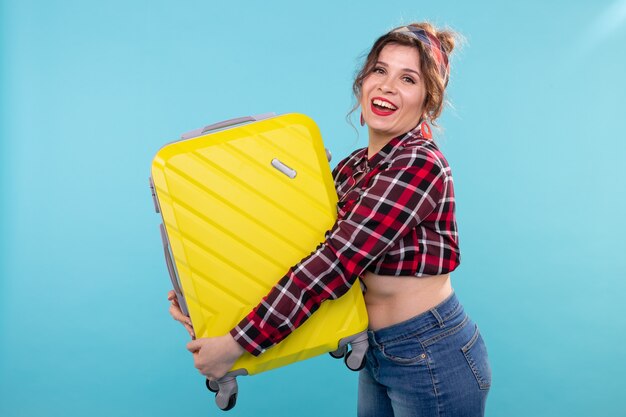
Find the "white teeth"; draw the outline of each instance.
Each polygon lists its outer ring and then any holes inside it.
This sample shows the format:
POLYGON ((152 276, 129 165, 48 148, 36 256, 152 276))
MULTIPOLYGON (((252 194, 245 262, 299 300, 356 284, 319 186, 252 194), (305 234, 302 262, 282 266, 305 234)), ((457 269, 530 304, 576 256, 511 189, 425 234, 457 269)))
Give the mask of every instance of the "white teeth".
POLYGON ((377 105, 378 106, 388 108, 392 110, 396 110, 397 108, 388 102, 382 100, 376 99, 374 101, 373 99, 373 104, 377 105))

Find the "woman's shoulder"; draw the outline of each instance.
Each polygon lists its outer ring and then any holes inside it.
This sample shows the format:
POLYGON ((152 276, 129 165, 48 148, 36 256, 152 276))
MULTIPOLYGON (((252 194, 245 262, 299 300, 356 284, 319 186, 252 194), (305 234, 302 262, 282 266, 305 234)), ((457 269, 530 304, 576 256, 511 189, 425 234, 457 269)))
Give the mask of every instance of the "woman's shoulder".
POLYGON ((431 139, 426 139, 421 138, 406 141, 396 154, 393 159, 392 165, 410 167, 408 166, 422 167, 426 165, 433 165, 443 171, 449 171, 449 165, 447 160, 435 142, 431 139))

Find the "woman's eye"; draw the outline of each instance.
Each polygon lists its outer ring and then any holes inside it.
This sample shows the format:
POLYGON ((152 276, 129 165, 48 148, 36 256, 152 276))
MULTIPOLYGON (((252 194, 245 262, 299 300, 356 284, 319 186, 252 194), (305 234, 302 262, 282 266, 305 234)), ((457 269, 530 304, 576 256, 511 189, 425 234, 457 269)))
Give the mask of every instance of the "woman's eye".
POLYGON ((384 73, 384 69, 380 67, 376 67, 371 71, 374 73, 382 74, 384 73))
POLYGON ((406 82, 413 84, 415 84, 415 81, 410 77, 403 77, 403 80, 406 82))

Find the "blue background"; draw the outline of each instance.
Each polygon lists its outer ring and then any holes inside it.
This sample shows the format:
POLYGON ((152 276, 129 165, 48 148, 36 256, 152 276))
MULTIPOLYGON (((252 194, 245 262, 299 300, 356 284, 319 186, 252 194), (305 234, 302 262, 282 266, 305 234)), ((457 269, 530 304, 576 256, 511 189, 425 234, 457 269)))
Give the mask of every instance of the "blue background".
MULTIPOLYGON (((135 416, 220 415, 185 349, 186 332, 168 316, 166 294, 169 284, 147 180, 151 159, 160 146, 184 132, 209 123, 247 114, 301 112, 317 121, 335 163, 355 148, 366 146, 367 134, 361 129, 359 139, 344 117, 352 105, 351 82, 361 56, 378 36, 401 23, 424 20, 453 27, 468 39, 453 59, 449 99, 436 136, 454 171, 463 262, 453 274, 453 286, 484 334, 493 367, 493 385, 488 402, 488 416, 553 416, 626 415, 623 397, 626 386, 626 315, 625 196, 626 1, 424 2, 390 1, 254 2, 164 1, 66 1, 4 0, 0 2, 1 58, 1 128, 0 416, 135 416)), ((240 401, 231 416, 355 415, 356 375, 326 356, 240 381, 240 401)))

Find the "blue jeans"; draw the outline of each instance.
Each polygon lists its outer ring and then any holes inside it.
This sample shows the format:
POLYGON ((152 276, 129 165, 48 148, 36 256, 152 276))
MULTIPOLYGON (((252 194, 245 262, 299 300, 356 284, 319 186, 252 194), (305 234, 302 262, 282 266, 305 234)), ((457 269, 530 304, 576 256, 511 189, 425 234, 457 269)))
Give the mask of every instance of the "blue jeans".
POLYGON ((358 417, 399 417, 452 416, 457 417, 484 416, 486 398, 491 382, 491 371, 484 342, 477 327, 465 313, 454 293, 436 307, 404 322, 375 331, 368 331, 369 349, 366 358, 366 366, 359 374, 358 417))

